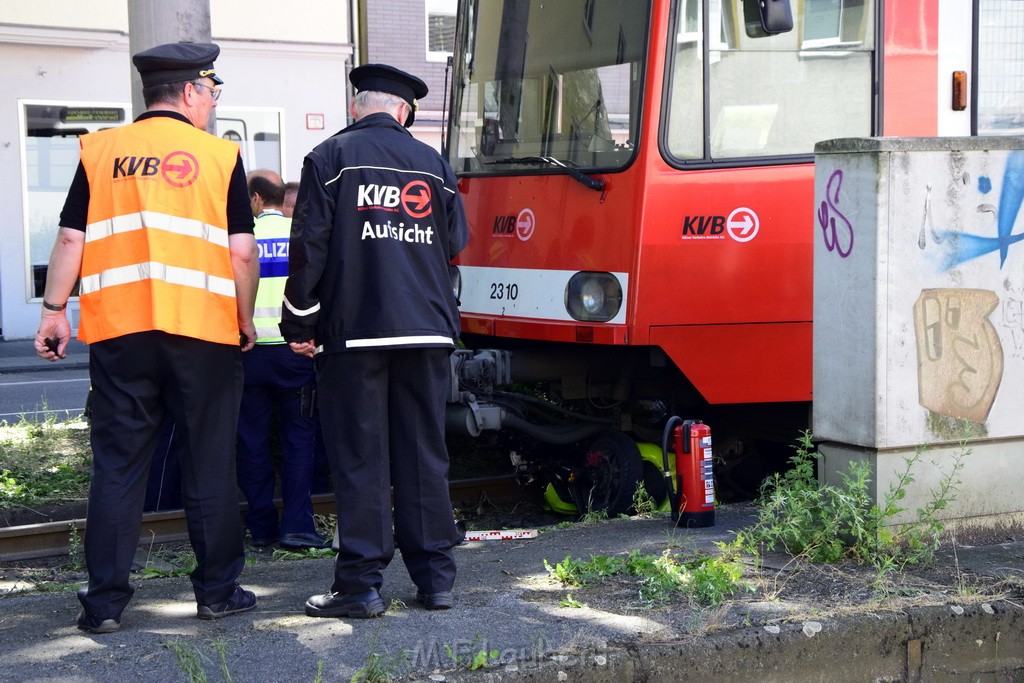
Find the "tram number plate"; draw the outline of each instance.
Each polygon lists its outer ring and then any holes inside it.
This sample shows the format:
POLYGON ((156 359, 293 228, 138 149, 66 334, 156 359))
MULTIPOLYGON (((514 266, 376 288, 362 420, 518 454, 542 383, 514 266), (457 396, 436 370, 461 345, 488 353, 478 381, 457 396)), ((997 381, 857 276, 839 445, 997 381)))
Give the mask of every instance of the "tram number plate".
POLYGON ((517 299, 519 295, 519 287, 517 283, 510 283, 492 282, 490 285, 490 300, 496 300, 513 301, 517 299))

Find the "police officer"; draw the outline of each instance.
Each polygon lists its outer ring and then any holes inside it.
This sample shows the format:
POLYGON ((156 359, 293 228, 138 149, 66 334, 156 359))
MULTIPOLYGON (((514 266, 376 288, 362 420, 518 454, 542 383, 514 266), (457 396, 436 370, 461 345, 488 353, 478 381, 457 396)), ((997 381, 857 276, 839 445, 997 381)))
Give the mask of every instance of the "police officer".
POLYGON ((456 572, 452 549, 457 537, 447 483, 448 459, 444 437, 444 410, 450 383, 449 358, 459 331, 459 315, 449 276, 450 260, 467 244, 468 230, 454 174, 441 155, 406 131, 414 117, 417 99, 428 94, 423 80, 389 66, 372 64, 353 69, 349 78, 357 91, 350 112, 357 121, 315 148, 304 161, 292 230, 289 271, 280 330, 296 352, 316 355, 321 420, 338 503, 339 550, 331 592, 307 600, 306 615, 325 617, 371 617, 383 614, 382 571, 393 558, 396 540, 420 601, 428 609, 449 609, 456 572))
POLYGON ((292 221, 281 213, 285 187, 277 172, 262 169, 248 173, 248 187, 260 257, 260 279, 256 297, 254 321, 257 333, 256 345, 243 357, 244 385, 238 428, 237 470, 239 487, 249 503, 245 517, 254 547, 267 547, 279 541, 282 547, 295 549, 327 547, 328 542, 316 532, 310 495, 314 469, 314 430, 313 404, 315 377, 312 359, 292 352, 280 334, 281 306, 288 266, 288 244, 292 221), (283 510, 279 516, 274 500, 277 477, 270 449, 270 428, 275 411, 280 425, 280 473, 283 510))
POLYGON ((83 607, 77 626, 95 634, 119 630, 122 612, 133 594, 128 575, 139 539, 147 474, 166 414, 171 416, 186 445, 181 463, 184 506, 197 566, 191 575, 199 619, 213 619, 255 608, 256 596, 236 583, 245 562, 235 483, 234 442, 242 384, 241 353, 254 345, 253 304, 258 278, 258 260, 243 168, 237 145, 204 132, 223 84, 214 67, 218 45, 181 43, 161 45, 134 55, 147 109, 132 124, 81 137, 80 161, 60 218, 60 230, 50 258, 40 323, 34 342, 38 354, 51 362, 64 357, 71 331, 64 307, 80 277, 80 339, 90 345, 92 470, 84 545, 89 583, 78 595, 83 607))

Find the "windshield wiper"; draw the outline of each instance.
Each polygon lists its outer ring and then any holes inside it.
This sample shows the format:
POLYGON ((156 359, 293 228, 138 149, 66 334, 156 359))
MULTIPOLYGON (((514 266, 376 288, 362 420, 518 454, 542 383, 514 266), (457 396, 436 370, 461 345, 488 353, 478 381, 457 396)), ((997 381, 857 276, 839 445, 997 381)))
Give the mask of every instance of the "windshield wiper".
POLYGON ((512 156, 483 162, 488 165, 495 164, 526 163, 541 163, 562 168, 575 180, 586 186, 588 188, 597 191, 603 191, 605 188, 605 180, 598 178, 594 178, 585 174, 577 168, 553 157, 535 156, 511 157, 512 156))

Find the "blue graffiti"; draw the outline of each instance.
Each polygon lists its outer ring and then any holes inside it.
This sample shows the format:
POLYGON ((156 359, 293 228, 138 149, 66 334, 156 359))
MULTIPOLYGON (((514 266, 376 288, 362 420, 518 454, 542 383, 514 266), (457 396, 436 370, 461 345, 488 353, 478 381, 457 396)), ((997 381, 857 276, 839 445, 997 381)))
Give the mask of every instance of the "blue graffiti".
POLYGON ((991 191, 992 187, 991 179, 987 176, 980 176, 978 180, 978 189, 982 194, 986 194, 991 191))
MULTIPOLYGON (((1012 230, 1024 198, 1024 151, 1013 151, 1008 155, 1000 195, 997 218, 997 237, 988 237, 944 230, 939 233, 943 239, 950 238, 949 249, 943 264, 944 269, 949 270, 965 262, 997 250, 1000 255, 1000 270, 1004 264, 1011 245, 1024 240, 1024 233, 1013 234, 1012 230)), ((984 192, 982 180, 988 181, 989 189, 992 181, 982 177, 979 181, 979 189, 984 192)))

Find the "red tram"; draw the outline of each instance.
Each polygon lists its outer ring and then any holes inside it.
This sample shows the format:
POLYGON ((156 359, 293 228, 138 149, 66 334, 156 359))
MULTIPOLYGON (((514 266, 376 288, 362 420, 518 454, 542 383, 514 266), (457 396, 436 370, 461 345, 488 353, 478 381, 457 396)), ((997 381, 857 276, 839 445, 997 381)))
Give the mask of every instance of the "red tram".
POLYGON ((672 414, 701 419, 715 430, 715 472, 722 489, 750 496, 765 473, 789 456, 787 445, 810 423, 812 375, 812 244, 818 232, 813 204, 813 148, 817 141, 841 137, 1018 134, 1024 129, 1023 58, 986 47, 1024 43, 1024 3, 995 0, 509 0, 459 0, 447 155, 458 176, 471 230, 469 246, 459 257, 455 280, 461 303, 464 349, 455 354, 450 426, 474 434, 498 428, 528 442, 516 448, 520 465, 549 479, 566 506, 627 510, 639 480, 659 481, 661 427, 672 414))

